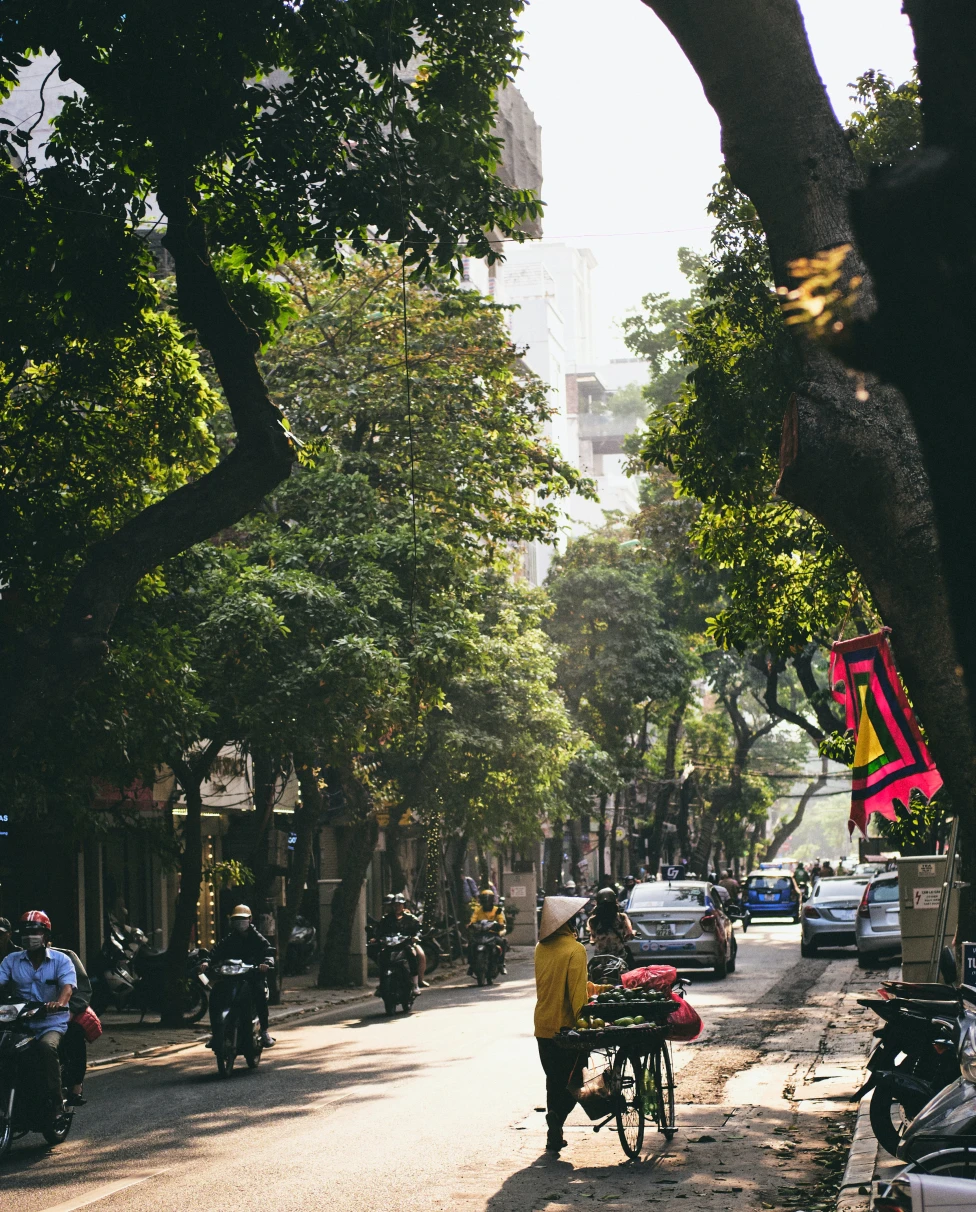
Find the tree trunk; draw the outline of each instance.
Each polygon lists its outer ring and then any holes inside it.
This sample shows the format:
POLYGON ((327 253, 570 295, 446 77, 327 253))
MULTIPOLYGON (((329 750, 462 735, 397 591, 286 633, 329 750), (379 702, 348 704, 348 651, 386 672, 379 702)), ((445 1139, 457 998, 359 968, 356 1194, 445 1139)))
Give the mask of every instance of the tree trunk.
POLYGON ((666 737, 664 766, 655 799, 647 867, 651 876, 656 876, 660 866, 664 826, 667 821, 676 785, 676 769, 678 745, 683 725, 684 716, 688 706, 687 701, 682 701, 677 706, 669 719, 666 737))
POLYGON ((608 796, 602 793, 599 800, 598 837, 598 870, 599 874, 598 883, 601 888, 605 885, 607 875, 605 866, 606 848, 606 811, 608 796))
POLYGON ((563 829, 560 823, 553 825, 554 836, 546 839, 544 849, 545 866, 544 879, 544 890, 546 895, 554 895, 558 893, 561 880, 561 839, 556 837, 554 831, 563 829))
POLYGON ((582 849, 582 823, 580 815, 572 815, 568 823, 570 842, 570 853, 572 877, 576 883, 578 892, 588 881, 584 879, 582 865, 583 854, 582 849))
POLYGON ((400 848, 401 836, 399 808, 393 805, 390 812, 389 822, 385 830, 386 848, 385 854, 390 876, 391 884, 390 891, 397 893, 404 892, 406 888, 406 881, 400 857, 400 848))
POLYGON ((353 927, 368 869, 378 838, 379 827, 367 788, 361 783, 353 770, 347 768, 340 772, 342 786, 352 821, 342 828, 339 844, 340 882, 333 895, 329 928, 324 941, 317 984, 321 988, 343 988, 349 986, 352 976, 349 965, 353 927))
POLYGON ((295 753, 294 762, 301 793, 301 807, 296 810, 293 821, 296 835, 291 871, 287 882, 285 904, 278 915, 278 933, 282 962, 286 961, 289 939, 302 902, 313 855, 315 833, 322 819, 323 799, 319 784, 318 757, 310 753, 295 753))
POLYGON ((183 791, 187 810, 183 825, 179 887, 165 960, 164 977, 164 1002, 160 1024, 171 1027, 183 1025, 183 983, 185 979, 187 957, 197 920, 198 905, 203 873, 202 864, 203 850, 201 828, 202 805, 201 788, 224 742, 211 740, 201 753, 188 760, 171 758, 170 765, 183 791))
MULTIPOLYGON (((932 485, 938 489, 938 516, 944 539, 961 535, 971 515, 971 502, 959 503, 971 477, 972 436, 971 313, 972 188, 957 189, 963 169, 952 154, 954 168, 939 170, 931 159, 919 168, 919 180, 886 173, 858 202, 858 233, 873 271, 879 271, 883 325, 900 334, 917 324, 925 339, 938 342, 921 350, 917 335, 901 342, 900 372, 882 364, 883 371, 906 388, 909 404, 897 389, 868 379, 866 398, 843 365, 820 345, 798 337, 806 371, 785 411, 779 494, 819 518, 846 547, 892 634, 895 654, 961 822, 964 889, 960 907, 960 929, 976 932, 976 839, 972 822, 976 767, 976 735, 965 685, 976 673, 972 636, 973 532, 941 552, 932 485), (947 461, 930 482, 918 437, 929 451, 947 451, 947 461), (939 200, 955 199, 960 209, 938 209, 939 200), (957 353, 963 347, 966 372, 960 375, 957 353), (931 183, 941 170, 944 190, 931 183), (919 316, 922 300, 936 305, 919 316)), ((753 201, 768 238, 776 283, 792 286, 786 266, 795 258, 855 241, 847 199, 864 184, 816 70, 796 0, 643 0, 663 20, 689 58, 721 123, 723 149, 732 179, 753 201)), ((940 33, 938 16, 925 29, 944 47, 958 36, 958 53, 970 54, 971 10, 951 0, 910 0, 906 7, 914 21, 953 9, 940 33)), ((852 255, 844 270, 862 276, 857 313, 866 318, 875 306, 875 286, 867 267, 852 255)), ((955 88, 959 98, 968 86, 968 73, 932 86, 955 88)))
POLYGON ((265 495, 289 475, 295 453, 278 408, 272 403, 257 364, 259 338, 237 315, 224 292, 211 261, 204 223, 193 213, 191 181, 161 183, 157 196, 168 222, 162 243, 173 256, 180 312, 211 356, 238 434, 233 450, 212 470, 151 505, 93 547, 83 568, 76 574, 54 629, 39 631, 21 648, 17 662, 9 662, 0 683, 0 734, 11 738, 19 728, 37 721, 52 698, 63 698, 93 673, 108 653, 108 636, 121 602, 145 574, 179 553, 225 529, 257 507, 265 495))
POLYGON ((776 829, 766 849, 764 856, 764 861, 772 861, 777 855, 784 842, 801 826, 805 811, 811 798, 826 785, 828 769, 828 759, 823 757, 821 773, 816 780, 812 781, 803 792, 798 803, 796 811, 792 817, 783 820, 776 829))

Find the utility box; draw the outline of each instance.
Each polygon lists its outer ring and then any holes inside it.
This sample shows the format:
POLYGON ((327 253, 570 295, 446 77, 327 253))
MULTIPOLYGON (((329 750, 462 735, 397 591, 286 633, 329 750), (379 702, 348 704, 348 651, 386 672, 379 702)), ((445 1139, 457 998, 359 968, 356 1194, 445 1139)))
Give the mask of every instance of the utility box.
MULTIPOLYGON (((940 918, 939 911, 946 871, 946 855, 902 857, 898 859, 900 926, 902 941, 902 976, 905 981, 928 981, 939 977, 932 973, 933 945, 940 918)), ((949 910, 945 925, 944 940, 951 941, 955 933, 958 916, 958 890, 952 888, 949 901, 949 910)))
POLYGON ((534 946, 538 940, 536 909, 536 898, 537 886, 536 871, 534 863, 531 870, 523 872, 504 872, 502 876, 502 894, 505 898, 505 908, 509 942, 513 945, 534 946), (511 910, 518 910, 513 922, 511 910))

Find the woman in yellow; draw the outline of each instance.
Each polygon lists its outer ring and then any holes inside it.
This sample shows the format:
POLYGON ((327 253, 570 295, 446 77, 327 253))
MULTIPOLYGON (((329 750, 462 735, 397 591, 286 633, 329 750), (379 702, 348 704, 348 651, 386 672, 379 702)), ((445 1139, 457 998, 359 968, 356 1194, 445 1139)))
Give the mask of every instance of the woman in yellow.
POLYGON ((585 949, 577 940, 572 920, 587 903, 587 898, 552 896, 543 901, 538 943, 535 950, 535 971, 537 994, 534 1023, 540 1058, 546 1076, 548 1132, 546 1150, 557 1154, 566 1143, 562 1135, 563 1123, 577 1101, 569 1088, 580 1089, 587 1053, 564 1050, 553 1042, 553 1037, 564 1027, 574 1027, 580 1011, 587 1000, 587 970, 585 949))

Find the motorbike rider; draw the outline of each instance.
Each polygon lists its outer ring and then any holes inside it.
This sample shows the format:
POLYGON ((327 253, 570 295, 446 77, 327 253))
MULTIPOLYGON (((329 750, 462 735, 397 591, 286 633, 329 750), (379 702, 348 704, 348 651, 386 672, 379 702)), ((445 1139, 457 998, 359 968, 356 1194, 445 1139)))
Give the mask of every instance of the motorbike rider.
POLYGON ((810 881, 810 876, 804 866, 802 861, 798 863, 794 873, 794 879, 800 889, 802 894, 806 896, 810 881))
POLYGON ((71 961, 75 970, 76 984, 69 1003, 70 1018, 58 1049, 62 1068, 62 1079, 67 1092, 67 1106, 78 1107, 86 1105, 87 1100, 82 1097, 84 1079, 87 1069, 87 1037, 83 1028, 75 1018, 89 1008, 92 994, 91 981, 79 956, 68 948, 51 948, 63 954, 71 961))
POLYGON ((47 914, 39 910, 31 910, 22 915, 20 935, 24 950, 10 952, 0 963, 0 990, 7 989, 24 1001, 45 1003, 48 1013, 28 1021, 27 1028, 34 1038, 35 1050, 47 1096, 47 1112, 50 1122, 54 1123, 64 1110, 60 1067, 57 1050, 70 1019, 69 1002, 75 990, 76 974, 71 960, 62 952, 50 948, 51 922, 47 914))
POLYGON ((402 892, 392 895, 390 907, 378 924, 376 933, 377 941, 399 934, 411 936, 412 941, 409 951, 411 958, 411 974, 414 989, 418 990, 429 987, 429 983, 425 981, 426 957, 418 939, 423 925, 418 917, 406 909, 406 898, 402 892))
MULTIPOLYGON (((491 888, 485 887, 479 893, 478 902, 473 911, 468 924, 469 928, 482 921, 487 921, 495 924, 497 928, 495 932, 501 943, 502 949, 502 962, 501 973, 507 975, 507 925, 503 909, 495 904, 495 894, 491 888)), ((469 964, 468 975, 473 975, 473 943, 469 950, 469 964)))
POLYGON ((635 933, 629 917, 619 907, 615 890, 611 887, 604 887, 597 893, 595 910, 586 922, 591 941, 599 955, 613 955, 630 960, 630 954, 626 945, 627 941, 633 938, 635 933))
POLYGON ((273 1047, 276 1041, 268 1031, 268 994, 265 974, 271 969, 274 959, 274 947, 254 926, 250 908, 244 904, 238 904, 230 915, 231 932, 220 941, 211 953, 209 963, 205 961, 199 967, 204 972, 211 964, 215 969, 229 960, 238 960, 256 967, 261 976, 251 982, 255 1004, 261 1029, 261 1041, 264 1048, 273 1047))
POLYGON ((735 878, 731 870, 726 869, 718 885, 727 891, 731 900, 738 903, 740 888, 739 882, 735 878))
POLYGON ((638 881, 634 875, 628 873, 623 880, 623 890, 617 899, 622 907, 629 899, 638 881))

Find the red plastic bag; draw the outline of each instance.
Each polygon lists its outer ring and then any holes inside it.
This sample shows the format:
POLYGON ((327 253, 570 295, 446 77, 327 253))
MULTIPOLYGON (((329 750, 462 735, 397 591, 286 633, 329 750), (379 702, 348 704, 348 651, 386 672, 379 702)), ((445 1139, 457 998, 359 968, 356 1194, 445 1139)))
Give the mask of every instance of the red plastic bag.
POLYGON ((621 982, 626 989, 645 989, 663 992, 671 989, 677 979, 677 970, 669 965, 650 965, 625 972, 621 975, 621 982))
POLYGON ((677 994, 672 991, 671 996, 675 1004, 675 1008, 668 1017, 666 1034, 668 1039, 673 1041, 686 1042, 693 1040, 700 1034, 703 1028, 702 1019, 690 1004, 677 994))
POLYGON ((104 1031, 97 1015, 89 1006, 86 1009, 73 1016, 71 1021, 79 1025, 83 1030, 87 1043, 94 1043, 104 1031))

